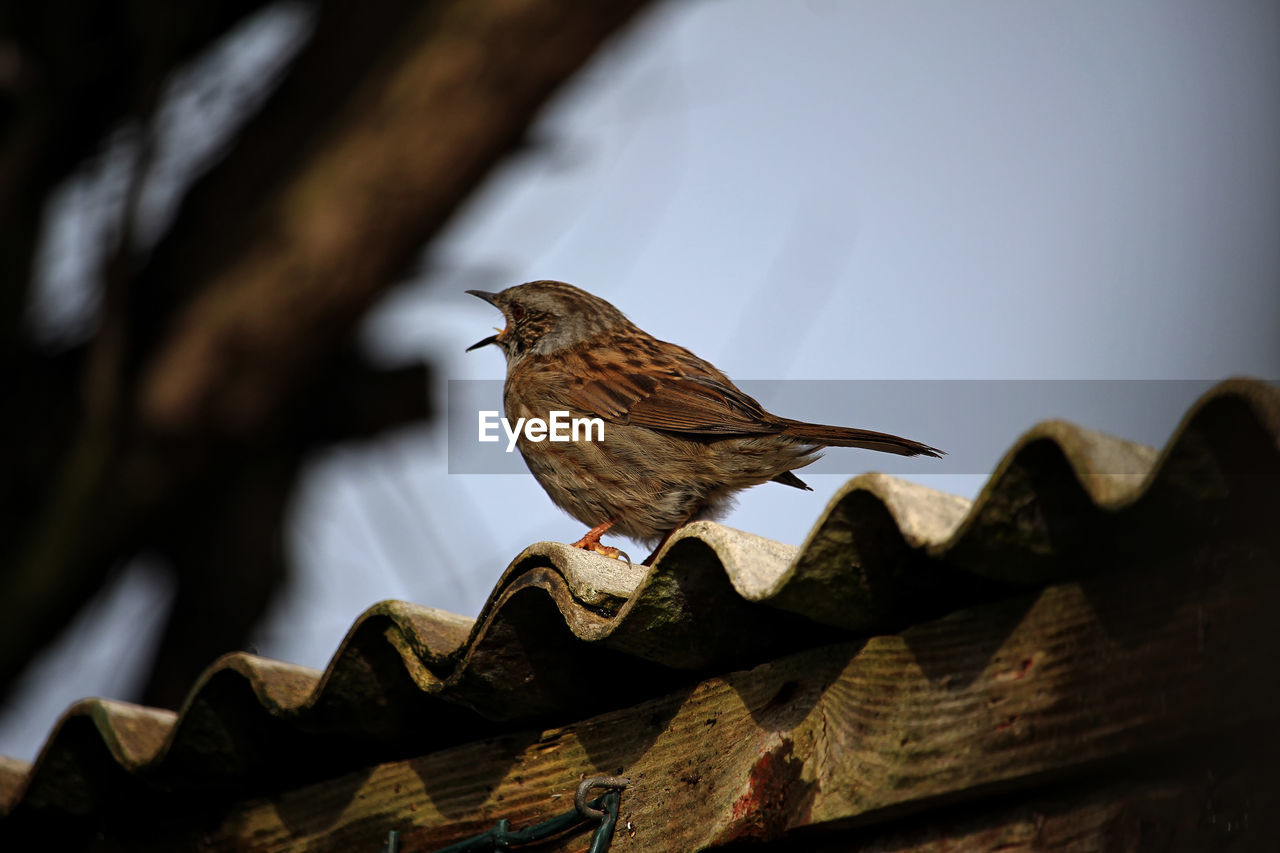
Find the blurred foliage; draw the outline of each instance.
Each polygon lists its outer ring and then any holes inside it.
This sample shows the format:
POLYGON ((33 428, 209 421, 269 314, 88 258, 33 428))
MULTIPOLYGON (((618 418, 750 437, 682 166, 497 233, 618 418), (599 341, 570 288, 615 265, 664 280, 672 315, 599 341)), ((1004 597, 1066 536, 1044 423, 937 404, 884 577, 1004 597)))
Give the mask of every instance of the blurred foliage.
POLYGON ((214 656, 240 647, 287 572, 281 527, 300 465, 314 449, 427 417, 425 366, 385 369, 369 364, 353 343, 359 320, 502 156, 517 147, 540 105, 643 0, 503 0, 290 4, 307 12, 313 27, 291 63, 230 137, 222 158, 186 187, 176 210, 151 241, 136 236, 139 200, 147 189, 166 115, 160 105, 175 76, 266 3, 249 0, 173 4, 152 0, 55 0, 0 7, 0 381, 5 401, 0 431, 0 693, 121 564, 142 553, 161 556, 177 579, 177 594, 143 701, 174 708, 214 656), (52 196, 128 127, 141 128, 127 147, 128 178, 109 243, 86 266, 93 314, 82 334, 58 339, 36 333, 32 319, 42 235, 52 196))

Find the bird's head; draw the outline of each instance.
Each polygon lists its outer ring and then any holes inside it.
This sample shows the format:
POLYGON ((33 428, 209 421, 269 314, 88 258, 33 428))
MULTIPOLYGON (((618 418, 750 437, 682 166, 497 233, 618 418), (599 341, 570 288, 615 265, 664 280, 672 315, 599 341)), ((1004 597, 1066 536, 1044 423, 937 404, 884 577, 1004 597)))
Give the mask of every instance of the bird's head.
POLYGON ((467 352, 491 344, 497 344, 504 352, 509 366, 530 354, 551 354, 568 348, 603 333, 632 326, 626 317, 611 304, 570 284, 554 281, 536 281, 510 287, 496 294, 472 289, 467 292, 490 303, 504 314, 505 328, 467 348, 467 352))

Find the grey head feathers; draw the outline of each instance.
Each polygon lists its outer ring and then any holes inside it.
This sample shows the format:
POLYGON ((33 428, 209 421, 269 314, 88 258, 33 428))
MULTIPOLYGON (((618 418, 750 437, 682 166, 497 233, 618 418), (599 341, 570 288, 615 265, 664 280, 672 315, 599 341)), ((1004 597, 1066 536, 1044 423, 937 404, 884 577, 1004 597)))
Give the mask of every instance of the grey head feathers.
POLYGON ((471 290, 467 292, 490 303, 502 311, 506 324, 502 331, 473 345, 469 350, 491 344, 497 344, 506 355, 508 366, 530 354, 546 355, 560 351, 604 332, 634 328, 622 312, 606 301, 565 282, 542 280, 515 285, 497 293, 471 290))

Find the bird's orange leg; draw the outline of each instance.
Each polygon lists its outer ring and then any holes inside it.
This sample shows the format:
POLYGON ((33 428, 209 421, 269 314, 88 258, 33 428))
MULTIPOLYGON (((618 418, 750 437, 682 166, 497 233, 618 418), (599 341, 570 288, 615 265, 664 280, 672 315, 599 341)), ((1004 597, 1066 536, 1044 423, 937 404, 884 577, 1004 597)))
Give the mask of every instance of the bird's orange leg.
POLYGON ((617 519, 611 519, 597 526, 586 533, 582 538, 571 545, 573 547, 594 552, 615 559, 624 558, 630 564, 630 558, 624 552, 619 549, 600 544, 600 538, 616 523, 617 519))
POLYGON ((665 533, 657 546, 647 558, 642 563, 643 566, 652 566, 659 554, 675 533, 688 523, 693 516, 691 513, 680 523, 665 533))

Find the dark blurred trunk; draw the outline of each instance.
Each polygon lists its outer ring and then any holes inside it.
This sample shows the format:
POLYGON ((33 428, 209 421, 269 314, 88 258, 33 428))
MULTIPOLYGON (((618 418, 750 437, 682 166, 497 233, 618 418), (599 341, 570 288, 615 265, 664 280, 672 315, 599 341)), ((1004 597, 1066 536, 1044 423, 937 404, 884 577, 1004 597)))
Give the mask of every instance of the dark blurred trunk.
POLYGON ((4 122, 0 137, 1 378, 7 379, 0 491, 0 692, 100 587, 112 569, 142 552, 159 556, 176 574, 178 592, 146 695, 148 703, 175 706, 213 656, 240 648, 286 573, 281 528, 298 469, 316 446, 363 437, 427 416, 425 366, 375 369, 353 350, 353 334, 369 306, 406 271, 423 246, 503 156, 517 147, 541 104, 643 3, 639 0, 483 0, 370 4, 332 0, 317 7, 314 33, 274 93, 242 129, 226 156, 190 189, 174 222, 145 262, 125 247, 106 259, 102 308, 91 340, 55 354, 32 342, 25 328, 34 248, 48 194, 128 115, 150 121, 163 84, 178 63, 209 44, 260 2, 165 4, 24 3, 0 13, 0 77, 4 122))

